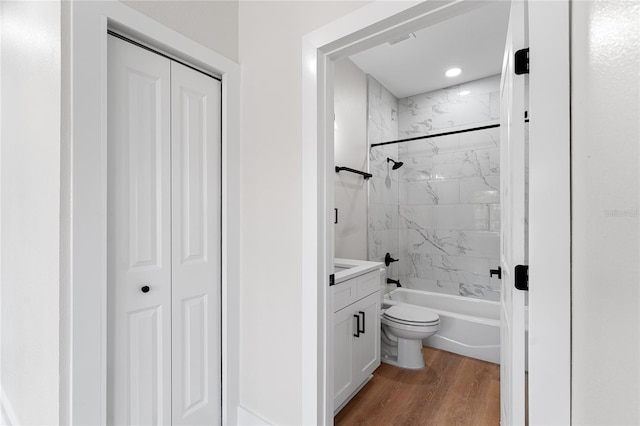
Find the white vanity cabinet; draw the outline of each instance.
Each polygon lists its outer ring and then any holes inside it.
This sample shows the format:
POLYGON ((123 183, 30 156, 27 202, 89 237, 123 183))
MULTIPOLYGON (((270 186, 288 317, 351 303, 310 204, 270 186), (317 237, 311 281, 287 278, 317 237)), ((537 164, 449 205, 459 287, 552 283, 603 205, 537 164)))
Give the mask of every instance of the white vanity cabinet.
POLYGON ((376 270, 352 278, 332 286, 333 320, 333 367, 334 407, 336 412, 343 407, 350 398, 371 378, 371 374, 380 364, 380 271, 376 270))

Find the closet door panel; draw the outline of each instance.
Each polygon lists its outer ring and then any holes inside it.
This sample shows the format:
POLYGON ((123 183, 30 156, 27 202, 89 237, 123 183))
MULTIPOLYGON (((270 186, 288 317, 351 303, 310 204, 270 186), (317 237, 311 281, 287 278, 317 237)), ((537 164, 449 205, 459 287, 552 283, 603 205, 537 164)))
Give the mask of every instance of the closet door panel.
POLYGON ((108 40, 108 162, 107 166, 108 214, 107 232, 108 236, 107 270, 108 292, 108 424, 166 424, 170 422, 171 372, 171 286, 170 101, 170 61, 111 36, 108 40))
POLYGON ((173 395, 172 410, 173 424, 219 424, 221 401, 220 386, 221 380, 220 313, 221 179, 221 86, 219 82, 173 61, 172 67, 172 211, 173 261, 172 275, 173 287, 173 395))

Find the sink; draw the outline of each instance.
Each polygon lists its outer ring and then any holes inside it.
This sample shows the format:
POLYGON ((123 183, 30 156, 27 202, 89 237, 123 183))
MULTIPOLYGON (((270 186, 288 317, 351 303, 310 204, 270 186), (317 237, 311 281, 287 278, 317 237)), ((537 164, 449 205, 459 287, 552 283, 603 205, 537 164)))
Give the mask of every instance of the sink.
POLYGON ((346 270, 351 268, 353 266, 344 266, 334 265, 334 273, 338 273, 346 270))

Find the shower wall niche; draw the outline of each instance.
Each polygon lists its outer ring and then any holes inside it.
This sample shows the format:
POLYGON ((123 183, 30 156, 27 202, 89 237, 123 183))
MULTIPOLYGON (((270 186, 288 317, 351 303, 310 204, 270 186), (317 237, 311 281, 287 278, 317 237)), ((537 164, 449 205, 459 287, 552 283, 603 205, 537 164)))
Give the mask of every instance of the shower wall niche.
POLYGON ((499 124, 499 75, 483 79, 423 94, 397 99, 377 81, 370 77, 368 83, 368 138, 370 146, 370 170, 373 175, 369 188, 369 221, 368 254, 370 260, 383 261, 387 252, 400 261, 391 264, 387 272, 388 278, 399 279, 404 287, 499 301, 500 280, 489 277, 489 269, 499 266, 500 199, 499 127, 479 131, 474 128, 499 124), (427 135, 431 138, 380 146, 371 146, 377 143, 427 135), (403 162, 403 166, 394 171, 387 158, 403 162), (443 133, 469 129, 463 133, 437 136, 443 133))

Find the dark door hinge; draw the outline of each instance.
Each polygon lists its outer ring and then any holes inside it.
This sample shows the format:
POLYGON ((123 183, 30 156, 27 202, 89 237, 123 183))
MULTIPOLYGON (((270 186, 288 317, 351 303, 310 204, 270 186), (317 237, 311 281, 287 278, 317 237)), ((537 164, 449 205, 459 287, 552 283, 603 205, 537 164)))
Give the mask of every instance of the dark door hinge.
POLYGON ((528 265, 516 265, 515 268, 514 281, 515 289, 527 291, 529 290, 528 279, 528 265))
POLYGON ((528 74, 529 72, 529 48, 527 48, 516 51, 514 57, 515 55, 515 75, 528 74))
POLYGON ((335 276, 334 274, 330 274, 329 279, 329 286, 331 286, 335 285, 335 276))

